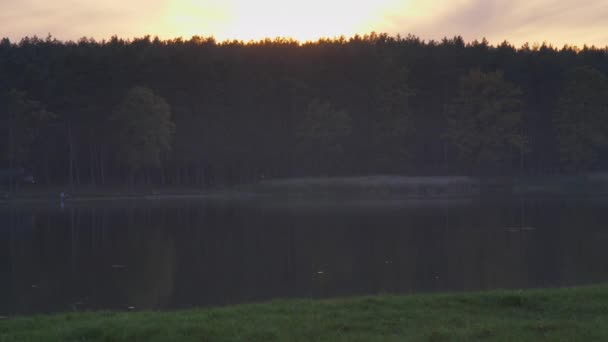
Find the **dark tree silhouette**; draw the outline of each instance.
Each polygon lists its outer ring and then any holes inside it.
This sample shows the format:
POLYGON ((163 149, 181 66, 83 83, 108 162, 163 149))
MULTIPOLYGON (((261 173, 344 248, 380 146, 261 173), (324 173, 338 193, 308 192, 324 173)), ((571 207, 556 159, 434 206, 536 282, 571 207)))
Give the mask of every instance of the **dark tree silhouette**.
POLYGON ((559 144, 559 151, 563 162, 571 168, 577 171, 592 166, 596 163, 599 156, 608 146, 608 79, 596 69, 588 67, 580 67, 569 72, 563 92, 558 101, 556 114, 554 118, 554 122, 557 132, 557 137, 559 144))
POLYGON ((461 157, 465 160, 471 162, 473 167, 478 168, 488 164, 498 165, 505 161, 510 161, 512 148, 523 151, 526 138, 521 133, 522 112, 521 91, 513 85, 504 81, 502 72, 485 73, 479 70, 474 70, 461 80, 458 96, 446 107, 447 125, 447 137, 456 147, 461 157))
POLYGON ((302 44, 288 39, 268 39, 256 42, 221 42, 202 37, 161 41, 150 36, 126 41, 117 37, 99 42, 84 38, 74 43, 31 37, 14 44, 7 39, 0 41, 0 95, 19 88, 25 106, 56 113, 41 120, 22 120, 19 125, 9 119, 10 97, 0 96, 3 138, 0 142, 0 169, 25 166, 44 184, 117 185, 127 183, 131 174, 135 183, 193 186, 248 182, 261 178, 326 175, 408 174, 412 175, 469 174, 488 175, 536 175, 608 169, 608 151, 603 140, 607 133, 604 80, 608 71, 608 50, 597 48, 556 48, 548 45, 514 47, 507 42, 494 47, 484 40, 467 43, 460 36, 439 41, 424 41, 414 36, 394 37, 381 33, 349 38, 327 39, 302 44), (21 133, 19 140, 9 139, 9 127, 21 133))
POLYGON ((127 167, 131 180, 136 172, 146 168, 156 168, 160 167, 164 155, 170 151, 172 146, 172 138, 174 131, 174 125, 171 119, 171 113, 169 105, 160 97, 155 95, 150 89, 143 87, 135 87, 130 90, 125 98, 116 109, 110 118, 111 126, 113 127, 117 154, 119 161, 127 167))

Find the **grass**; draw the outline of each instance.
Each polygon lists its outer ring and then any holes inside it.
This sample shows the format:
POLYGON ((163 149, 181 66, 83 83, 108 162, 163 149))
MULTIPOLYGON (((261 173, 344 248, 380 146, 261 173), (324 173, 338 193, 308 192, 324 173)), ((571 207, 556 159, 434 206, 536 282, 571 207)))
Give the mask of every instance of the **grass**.
POLYGON ((385 296, 315 301, 311 300, 291 300, 218 308, 171 312, 85 313, 72 313, 49 316, 19 317, 0 321, 0 341, 212 341, 479 341, 599 341, 608 340, 608 286, 545 290, 499 291, 484 293, 437 295, 385 296))

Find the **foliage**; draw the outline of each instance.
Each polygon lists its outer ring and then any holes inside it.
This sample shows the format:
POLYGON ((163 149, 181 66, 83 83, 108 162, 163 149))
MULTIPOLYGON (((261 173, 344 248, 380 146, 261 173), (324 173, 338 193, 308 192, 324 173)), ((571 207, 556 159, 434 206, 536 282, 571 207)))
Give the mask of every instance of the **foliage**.
POLYGON ((22 166, 23 163, 28 161, 33 145, 40 133, 41 127, 54 117, 53 113, 48 112, 40 102, 28 99, 26 92, 12 89, 5 93, 0 103, 4 104, 4 110, 0 110, 0 119, 2 130, 2 136, 4 136, 6 144, 0 144, 6 149, 5 153, 8 163, 11 167, 22 166))
POLYGON ((390 67, 384 73, 376 85, 377 99, 375 114, 376 119, 370 126, 371 130, 369 140, 374 156, 369 158, 371 162, 383 168, 400 170, 400 162, 407 160, 410 156, 411 137, 415 134, 415 129, 411 117, 410 99, 412 92, 409 88, 406 68, 390 67))
POLYGON ((171 145, 174 129, 174 125, 171 119, 171 113, 169 105, 160 97, 154 94, 149 88, 141 87, 135 87, 130 90, 125 98, 114 112, 111 120, 114 125, 116 137, 115 142, 118 147, 118 158, 132 170, 148 167, 160 167, 163 155, 171 150, 171 145))
POLYGON ((351 133, 351 118, 345 111, 335 110, 329 104, 315 99, 310 102, 307 107, 301 118, 296 132, 296 136, 301 144, 305 149, 316 150, 326 150, 328 154, 342 154, 344 149, 343 142, 351 133))
POLYGON ((297 156, 309 165, 303 166, 307 173, 316 173, 321 167, 321 173, 331 171, 341 162, 344 152, 346 139, 352 134, 352 121, 350 116, 343 110, 335 110, 329 103, 321 101, 317 99, 313 99, 307 104, 306 109, 298 119, 295 135, 298 153, 297 156))
POLYGON ((554 123, 557 133, 557 137, 559 144, 559 151, 563 162, 576 170, 580 170, 595 164, 600 154, 608 145, 608 80, 605 75, 596 69, 588 67, 581 67, 573 70, 568 73, 563 92, 558 101, 556 114, 554 118, 554 123))
POLYGON ((521 91, 509 82, 504 81, 502 71, 485 73, 477 69, 472 71, 461 80, 458 96, 446 107, 446 113, 448 125, 447 138, 455 144, 462 158, 470 160, 477 166, 501 161, 509 160, 511 149, 513 147, 523 148, 525 140, 521 133, 522 112, 521 91))
MULTIPOLYGON (((205 186, 258 180, 330 173, 341 176, 380 174, 432 175, 480 172, 505 175, 524 174, 537 175, 608 169, 608 150, 602 147, 603 115, 594 109, 591 138, 583 138, 588 132, 578 133, 572 123, 573 106, 585 95, 589 103, 600 103, 604 97, 593 83, 586 86, 591 91, 578 94, 567 90, 572 68, 594 68, 602 76, 608 72, 608 54, 605 49, 527 45, 517 48, 506 42, 494 47, 485 41, 466 43, 461 36, 426 42, 414 36, 392 37, 382 33, 343 39, 328 39, 301 44, 287 39, 269 39, 257 42, 218 42, 211 38, 199 37, 163 41, 149 37, 126 40, 116 37, 100 42, 90 39, 68 42, 31 37, 14 44, 4 39, 0 45, 0 95, 18 88, 57 115, 52 125, 39 126, 33 149, 18 154, 19 163, 30 165, 35 177, 49 184, 82 183, 116 185, 126 182, 130 169, 143 169, 135 175, 135 181, 169 185, 205 186), (139 128, 139 141, 131 140, 121 125, 130 125, 128 116, 111 120, 133 85, 144 85, 170 105, 175 131, 169 152, 166 133, 153 143, 139 128), (325 127, 332 127, 332 121, 349 121, 348 135, 325 129, 326 138, 313 134, 303 140, 306 125, 311 128, 308 106, 316 101, 319 106, 329 106, 329 113, 347 113, 349 120, 334 114, 319 117, 325 127), (484 70, 473 77, 469 70, 484 70)), ((8 139, 0 139, 0 149, 9 150, 8 139)), ((0 161, 1 169, 9 166, 8 157, 0 161)), ((163 132, 172 130, 160 123, 163 132)))

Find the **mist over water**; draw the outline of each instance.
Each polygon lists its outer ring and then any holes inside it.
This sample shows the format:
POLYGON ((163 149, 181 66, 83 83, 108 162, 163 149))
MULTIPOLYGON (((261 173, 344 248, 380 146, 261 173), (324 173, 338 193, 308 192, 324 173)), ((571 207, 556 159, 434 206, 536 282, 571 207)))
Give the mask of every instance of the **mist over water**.
POLYGON ((505 200, 474 199, 468 200, 327 200, 157 201, 131 201, 73 205, 3 206, 0 211, 0 315, 107 309, 118 310, 169 309, 246 303, 279 298, 315 298, 393 293, 397 294, 448 291, 467 291, 509 288, 551 287, 608 282, 608 251, 605 247, 608 237, 602 218, 608 203, 605 199, 512 199, 505 200))

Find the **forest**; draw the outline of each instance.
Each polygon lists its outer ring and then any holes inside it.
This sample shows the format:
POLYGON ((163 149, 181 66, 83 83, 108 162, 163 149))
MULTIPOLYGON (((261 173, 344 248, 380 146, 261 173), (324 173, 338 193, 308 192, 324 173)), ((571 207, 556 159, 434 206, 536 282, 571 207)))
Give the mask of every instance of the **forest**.
POLYGON ((460 36, 430 42, 411 35, 405 37, 375 34, 302 43, 284 37, 253 42, 231 41, 219 42, 209 37, 166 40, 150 37, 97 41, 87 38, 66 42, 51 38, 30 37, 14 43, 4 38, 0 43, 0 170, 21 169, 42 185, 107 186, 113 185, 208 186, 254 182, 261 179, 317 176, 408 175, 535 176, 584 173, 608 169, 608 48, 566 46, 559 48, 545 44, 514 46, 507 42, 494 46, 485 40, 466 42, 460 36))

